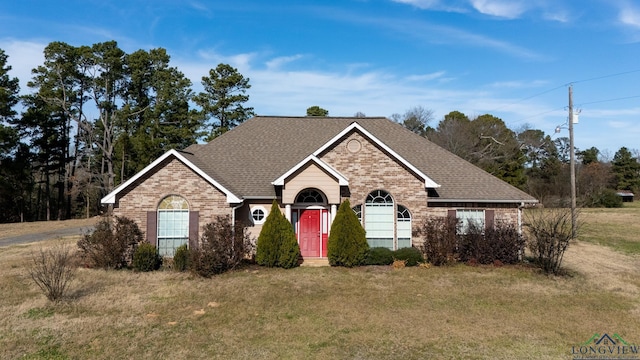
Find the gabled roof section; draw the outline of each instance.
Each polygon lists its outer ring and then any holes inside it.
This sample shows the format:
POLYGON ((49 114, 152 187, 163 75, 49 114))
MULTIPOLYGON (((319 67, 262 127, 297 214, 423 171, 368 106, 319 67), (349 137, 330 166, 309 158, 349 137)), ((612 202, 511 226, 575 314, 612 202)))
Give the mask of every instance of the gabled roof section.
POLYGON ((117 187, 110 193, 101 199, 101 204, 114 204, 119 193, 131 185, 136 181, 160 165, 163 161, 172 156, 177 159, 226 195, 228 203, 239 203, 244 201, 227 189, 187 158, 189 155, 172 149, 168 151, 135 175, 127 181, 117 187))
POLYGON ((345 186, 349 185, 348 179, 343 175, 320 159, 313 153, 306 158, 301 161, 285 173, 272 182, 273 185, 280 186, 284 185, 284 181, 290 176, 304 166, 310 163, 314 163, 337 179, 340 186, 345 186))
POLYGON ((441 186, 425 174, 401 156, 379 139, 373 135, 356 122, 353 122, 347 127, 314 152, 313 155, 317 156, 337 142, 346 135, 355 130, 359 132, 364 136, 390 154, 393 158, 401 163, 412 171, 421 178, 423 179, 426 188, 438 188, 441 186))
MULTIPOLYGON (((184 157, 217 182, 222 187, 240 199, 258 198, 271 199, 278 197, 274 181, 310 160, 309 155, 319 158, 350 131, 355 131, 414 173, 420 179, 424 179, 430 201, 451 202, 536 202, 535 198, 501 180, 385 117, 370 117, 362 118, 346 117, 256 116, 206 144, 196 144, 185 149, 184 157)), ((345 174, 344 178, 350 176, 343 169, 335 169, 345 174)), ((348 178, 351 185, 355 179, 348 178)))

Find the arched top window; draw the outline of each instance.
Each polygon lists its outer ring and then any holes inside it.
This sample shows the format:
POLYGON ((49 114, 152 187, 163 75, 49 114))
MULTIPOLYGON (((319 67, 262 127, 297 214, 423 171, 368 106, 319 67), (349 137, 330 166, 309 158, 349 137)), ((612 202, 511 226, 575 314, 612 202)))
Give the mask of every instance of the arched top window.
POLYGON ((381 190, 377 190, 372 192, 367 196, 366 203, 369 204, 387 204, 391 205, 393 204, 393 200, 390 194, 385 191, 381 190))
POLYGON ((401 205, 398 205, 397 208, 397 218, 399 222, 402 221, 411 221, 411 215, 408 209, 405 207, 401 205))
POLYGON ((189 209, 187 201, 183 198, 177 195, 171 195, 164 198, 161 202, 158 207, 159 210, 187 210, 189 209))
POLYGON ((176 195, 170 195, 163 199, 158 206, 157 219, 157 245, 159 256, 173 257, 176 249, 180 246, 188 243, 189 231, 189 207, 186 199, 176 195))
POLYGON ((352 209, 356 215, 360 223, 361 221, 362 223, 362 205, 360 204, 353 207, 352 208, 352 209))
POLYGON ((296 198, 296 202, 299 203, 324 203, 324 199, 323 196, 318 190, 314 189, 307 189, 301 192, 300 192, 296 198))

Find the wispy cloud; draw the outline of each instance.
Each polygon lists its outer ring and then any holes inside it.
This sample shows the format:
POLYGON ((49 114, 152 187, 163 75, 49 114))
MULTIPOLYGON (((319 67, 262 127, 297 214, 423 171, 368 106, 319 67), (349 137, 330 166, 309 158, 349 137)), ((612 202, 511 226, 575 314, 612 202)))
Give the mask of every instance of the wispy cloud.
POLYGON ((468 8, 464 3, 464 1, 438 0, 392 0, 393 2, 406 4, 422 9, 435 10, 440 11, 453 12, 457 12, 461 13, 468 12, 468 8))
POLYGON ((496 82, 488 85, 493 88, 503 88, 516 89, 535 88, 549 85, 549 81, 543 80, 535 80, 531 81, 508 81, 496 82))
POLYGON ((0 48, 4 50, 8 58, 7 62, 12 68, 8 75, 12 78, 17 77, 20 81, 21 94, 25 94, 30 92, 27 86, 27 82, 32 78, 31 71, 32 69, 44 63, 44 59, 43 50, 47 44, 33 41, 21 41, 10 39, 0 39, 0 48))
POLYGON ((619 21, 623 24, 640 30, 640 8, 636 7, 632 5, 628 2, 621 2, 620 5, 618 16, 619 21))
POLYGON ((268 69, 274 70, 279 68, 282 66, 303 58, 303 55, 299 54, 295 54, 297 55, 289 56, 277 57, 266 62, 266 65, 268 69))
POLYGON ((414 75, 407 76, 405 79, 409 81, 421 82, 425 82, 438 79, 442 79, 446 72, 444 71, 440 71, 428 74, 414 75))
POLYGON ((536 11, 542 19, 550 21, 561 22, 568 22, 571 18, 568 12, 564 9, 562 1, 532 0, 462 0, 451 1, 431 0, 390 0, 394 2, 410 5, 423 10, 465 13, 473 13, 475 12, 497 18, 508 19, 516 19, 521 17, 526 13, 532 12, 536 11))
POLYGON ((415 39, 432 44, 445 44, 457 46, 468 46, 492 49, 499 52, 528 60, 539 61, 546 61, 547 57, 534 51, 515 44, 476 33, 473 33, 456 27, 441 25, 432 22, 421 20, 402 19, 398 18, 365 16, 361 15, 357 16, 353 14, 339 11, 334 11, 330 16, 336 19, 343 21, 373 26, 415 39))
POLYGON ((525 2, 510 0, 471 0, 471 3, 474 9, 483 14, 499 17, 510 19, 514 19, 520 17, 528 8, 525 2))

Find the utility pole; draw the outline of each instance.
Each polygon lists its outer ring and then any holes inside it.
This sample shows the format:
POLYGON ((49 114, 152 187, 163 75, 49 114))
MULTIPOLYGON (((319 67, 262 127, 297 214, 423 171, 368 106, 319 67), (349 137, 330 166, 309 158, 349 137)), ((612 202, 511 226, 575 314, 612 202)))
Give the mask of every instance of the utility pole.
POLYGON ((572 84, 569 84, 569 118, 568 125, 570 140, 570 173, 571 195, 571 211, 572 233, 572 238, 575 239, 576 235, 576 186, 575 163, 574 135, 573 128, 573 122, 574 118, 573 109, 573 97, 572 84))

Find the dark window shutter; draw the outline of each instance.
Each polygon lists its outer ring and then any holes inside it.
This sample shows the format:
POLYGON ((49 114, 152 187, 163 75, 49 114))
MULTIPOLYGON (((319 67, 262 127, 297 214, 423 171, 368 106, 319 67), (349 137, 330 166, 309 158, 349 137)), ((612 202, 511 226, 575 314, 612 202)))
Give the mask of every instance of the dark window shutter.
POLYGON ((493 210, 485 210, 485 228, 488 229, 489 229, 494 227, 494 223, 495 211, 493 210))
POLYGON ((447 213, 449 218, 451 218, 456 219, 457 217, 457 211, 455 210, 448 210, 447 213))
POLYGON ((157 247, 157 211, 148 211, 147 214, 146 238, 149 243, 157 247))
POLYGON ((198 244, 199 234, 199 211, 189 211, 189 248, 197 248, 198 244))

